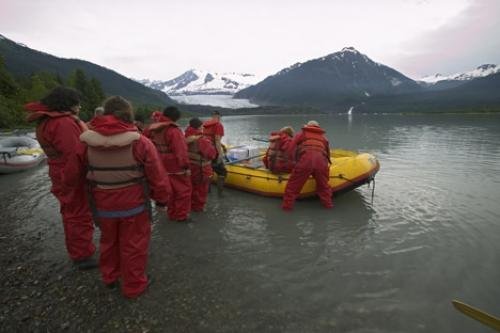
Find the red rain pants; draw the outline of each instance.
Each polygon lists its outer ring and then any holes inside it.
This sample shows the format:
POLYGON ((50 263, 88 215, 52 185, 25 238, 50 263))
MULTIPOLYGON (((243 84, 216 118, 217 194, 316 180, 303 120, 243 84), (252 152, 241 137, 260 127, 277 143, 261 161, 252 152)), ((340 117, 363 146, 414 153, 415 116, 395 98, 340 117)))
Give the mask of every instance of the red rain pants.
POLYGON ((312 175, 316 182, 316 191, 324 208, 333 208, 332 195, 332 190, 328 184, 329 176, 329 166, 328 161, 322 153, 317 151, 305 151, 302 155, 293 170, 288 181, 282 203, 282 209, 287 210, 292 210, 296 199, 299 195, 304 184, 310 175, 312 175))
POLYGON ((121 287, 123 296, 130 298, 136 298, 146 290, 148 282, 145 272, 147 263, 149 246, 151 231, 149 212, 146 210, 138 215, 122 218, 99 218, 101 232, 100 247, 100 258, 99 265, 103 282, 109 284, 114 282, 121 278, 122 280, 121 287))
POLYGON ((210 177, 213 173, 212 169, 210 165, 206 165, 202 167, 196 164, 190 164, 191 176, 192 187, 191 204, 191 210, 197 212, 201 212, 204 208, 206 203, 209 190, 210 182, 210 177))
POLYGON ((188 218, 191 207, 191 195, 192 189, 191 178, 185 174, 179 175, 171 174, 169 176, 170 182, 172 189, 172 193, 169 200, 167 204, 167 210, 168 216, 170 220, 180 221, 184 220, 188 218))
POLYGON ((85 188, 78 188, 77 190, 64 188, 58 181, 52 178, 52 186, 51 191, 58 200, 60 204, 60 213, 61 213, 65 237, 65 244, 70 258, 76 261, 85 259, 91 257, 95 251, 95 246, 92 241, 94 230, 94 225, 88 204, 85 188))

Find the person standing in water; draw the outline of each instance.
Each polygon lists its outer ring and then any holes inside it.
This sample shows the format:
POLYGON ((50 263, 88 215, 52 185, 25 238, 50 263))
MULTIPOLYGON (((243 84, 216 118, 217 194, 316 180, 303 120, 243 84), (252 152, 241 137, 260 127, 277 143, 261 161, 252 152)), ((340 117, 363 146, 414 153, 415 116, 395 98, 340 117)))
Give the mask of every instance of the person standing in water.
POLYGON ((302 127, 302 131, 295 136, 290 144, 289 151, 291 152, 296 149, 297 162, 291 174, 286 186, 282 204, 282 209, 288 211, 292 211, 296 199, 299 195, 305 182, 311 174, 316 182, 316 191, 324 208, 333 208, 332 194, 332 190, 328 183, 329 179, 329 174, 330 154, 329 143, 325 135, 325 131, 319 126, 318 122, 312 120, 302 127))
POLYGON ((221 140, 224 135, 224 128, 221 122, 221 114, 217 111, 212 112, 212 118, 206 121, 203 125, 203 135, 207 137, 211 141, 217 152, 217 156, 212 162, 212 167, 214 171, 217 175, 217 186, 218 194, 221 195, 223 191, 224 182, 227 174, 227 171, 224 164, 224 150, 222 145, 221 140))
POLYGON ((211 162, 217 155, 217 151, 208 138, 202 135, 203 125, 202 121, 197 118, 192 118, 185 132, 186 141, 188 145, 188 154, 190 162, 192 189, 191 206, 191 210, 195 212, 200 212, 204 209, 207 199, 210 182, 210 178, 213 173, 211 162))
POLYGON ((183 133, 176 122, 180 118, 181 114, 178 108, 173 106, 169 106, 164 109, 163 113, 157 116, 158 121, 150 125, 147 130, 147 135, 152 141, 156 147, 165 168, 168 173, 173 193, 167 207, 168 218, 173 221, 184 222, 190 222, 189 214, 191 209, 191 193, 192 189, 187 144, 183 133))

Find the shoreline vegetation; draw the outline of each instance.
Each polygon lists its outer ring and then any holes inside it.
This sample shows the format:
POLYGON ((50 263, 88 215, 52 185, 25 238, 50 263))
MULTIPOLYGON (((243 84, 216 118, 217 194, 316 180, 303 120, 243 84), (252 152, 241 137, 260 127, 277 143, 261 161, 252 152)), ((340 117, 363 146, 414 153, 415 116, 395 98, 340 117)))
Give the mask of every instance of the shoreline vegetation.
MULTIPOLYGON (((203 117, 211 115, 213 111, 217 111, 226 116, 251 115, 339 115, 346 114, 348 109, 353 108, 353 115, 382 115, 397 114, 401 115, 446 114, 466 114, 471 115, 500 114, 500 105, 486 101, 477 100, 462 103, 458 101, 450 105, 442 104, 442 101, 433 102, 423 99, 420 104, 417 97, 410 95, 408 96, 381 97, 374 99, 371 103, 351 104, 344 101, 339 104, 330 106, 264 106, 234 109, 214 106, 174 103, 180 108, 184 118, 196 116, 203 117)), ((82 93, 82 106, 80 117, 83 121, 89 121, 93 115, 95 108, 100 105, 107 96, 100 81, 86 73, 81 69, 77 69, 67 77, 63 77, 47 72, 37 72, 28 77, 14 77, 5 67, 3 61, 0 56, 0 133, 8 130, 28 128, 34 127, 25 121, 26 114, 22 106, 29 102, 39 100, 55 87, 59 85, 65 85, 76 89, 82 93)), ((168 105, 145 104, 136 101, 130 96, 122 96, 130 99, 134 105, 136 115, 148 121, 153 111, 162 109, 168 105)))

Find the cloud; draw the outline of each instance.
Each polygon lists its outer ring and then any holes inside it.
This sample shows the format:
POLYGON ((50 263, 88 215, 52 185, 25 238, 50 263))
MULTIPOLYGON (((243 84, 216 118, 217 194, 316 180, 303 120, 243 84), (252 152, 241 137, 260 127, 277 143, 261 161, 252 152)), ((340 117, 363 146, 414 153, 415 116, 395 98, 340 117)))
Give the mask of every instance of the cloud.
POLYGON ((470 6, 465 10, 454 20, 450 21, 445 25, 403 44, 403 52, 392 55, 391 65, 408 75, 418 78, 423 76, 437 73, 448 74, 471 69, 485 63, 500 63, 500 21, 497 16, 500 11, 500 1, 494 0, 476 0, 471 2, 470 6))

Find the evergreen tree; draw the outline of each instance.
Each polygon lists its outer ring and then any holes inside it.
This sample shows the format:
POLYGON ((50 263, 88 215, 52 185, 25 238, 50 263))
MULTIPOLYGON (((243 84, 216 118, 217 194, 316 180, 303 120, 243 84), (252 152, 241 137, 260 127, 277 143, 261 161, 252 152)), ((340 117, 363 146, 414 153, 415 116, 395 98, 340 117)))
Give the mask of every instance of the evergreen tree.
POLYGON ((3 60, 0 56, 0 128, 11 128, 19 123, 23 123, 23 113, 19 101, 20 101, 21 89, 17 82, 13 79, 4 66, 3 60))
POLYGON ((16 96, 19 92, 19 87, 18 85, 7 71, 4 66, 4 62, 2 57, 0 55, 0 94, 5 97, 12 97, 16 96))
POLYGON ((93 78, 88 80, 85 74, 82 69, 78 69, 73 73, 72 73, 69 79, 70 85, 81 93, 82 97, 82 107, 80 113, 80 117, 84 120, 90 120, 93 116, 95 108, 101 105, 105 97, 105 95, 103 91, 100 83, 97 79, 93 78))

